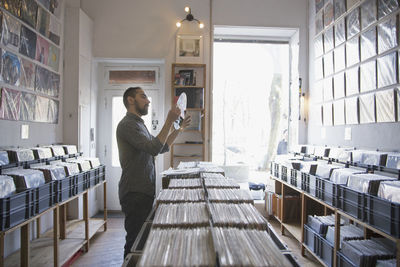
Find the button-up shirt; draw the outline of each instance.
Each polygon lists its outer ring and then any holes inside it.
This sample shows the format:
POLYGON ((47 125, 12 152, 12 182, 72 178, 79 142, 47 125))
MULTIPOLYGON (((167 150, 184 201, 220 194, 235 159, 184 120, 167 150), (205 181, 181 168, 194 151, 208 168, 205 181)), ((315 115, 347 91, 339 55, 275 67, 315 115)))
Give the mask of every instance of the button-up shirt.
POLYGON ((138 192, 146 194, 153 197, 155 193, 155 181, 156 177, 154 156, 169 151, 168 144, 163 145, 158 138, 151 135, 144 123, 143 119, 133 113, 127 112, 126 116, 118 123, 116 134, 119 152, 119 157, 122 173, 119 185, 119 197, 120 201, 128 192, 138 192))

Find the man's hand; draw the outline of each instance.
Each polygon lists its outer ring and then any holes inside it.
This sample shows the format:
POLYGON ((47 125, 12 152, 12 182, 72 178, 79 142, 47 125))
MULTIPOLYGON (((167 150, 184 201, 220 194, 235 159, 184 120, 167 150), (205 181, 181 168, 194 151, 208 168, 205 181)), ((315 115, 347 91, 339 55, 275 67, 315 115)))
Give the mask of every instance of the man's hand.
POLYGON ((191 122, 191 116, 189 115, 187 116, 185 116, 185 117, 180 128, 180 130, 184 130, 191 122))
POLYGON ((167 116, 167 121, 169 121, 171 123, 178 119, 181 113, 181 111, 178 107, 174 107, 170 109, 167 116))

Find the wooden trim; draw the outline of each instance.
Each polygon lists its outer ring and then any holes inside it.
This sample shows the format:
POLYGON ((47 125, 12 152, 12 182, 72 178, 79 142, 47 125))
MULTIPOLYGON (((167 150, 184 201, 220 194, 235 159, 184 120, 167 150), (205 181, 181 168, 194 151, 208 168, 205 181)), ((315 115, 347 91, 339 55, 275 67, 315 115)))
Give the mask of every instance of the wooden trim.
POLYGON ((340 222, 341 218, 340 214, 335 211, 335 224, 334 241, 334 253, 333 266, 338 266, 337 259, 337 253, 340 249, 340 222))
POLYGON ((59 242, 60 236, 59 217, 59 208, 58 206, 54 209, 53 214, 53 252, 54 266, 59 266, 59 242))
POLYGON ((21 227, 20 238, 21 247, 20 258, 20 265, 23 267, 27 267, 29 266, 30 252, 30 247, 29 224, 26 224, 21 227))
POLYGON ((60 239, 62 239, 62 240, 66 238, 66 217, 67 204, 64 204, 59 206, 59 210, 60 216, 59 215, 60 233, 60 239))
POLYGON ((85 249, 87 253, 89 250, 89 215, 88 196, 88 191, 86 191, 83 195, 83 216, 85 224, 85 242, 86 240, 85 249))
POLYGON ((38 217, 36 220, 36 238, 40 238, 41 234, 41 217, 38 217))
POLYGON ((304 256, 305 254, 305 249, 304 251, 305 246, 304 245, 304 225, 307 221, 307 201, 306 197, 304 193, 301 193, 301 201, 302 205, 301 210, 301 255, 304 256))
POLYGON ((104 226, 103 224, 104 228, 104 231, 107 231, 107 214, 108 216, 107 211, 107 185, 106 180, 103 185, 103 214, 104 226))
POLYGON ((0 267, 4 267, 4 244, 5 234, 2 232, 0 232, 0 267))

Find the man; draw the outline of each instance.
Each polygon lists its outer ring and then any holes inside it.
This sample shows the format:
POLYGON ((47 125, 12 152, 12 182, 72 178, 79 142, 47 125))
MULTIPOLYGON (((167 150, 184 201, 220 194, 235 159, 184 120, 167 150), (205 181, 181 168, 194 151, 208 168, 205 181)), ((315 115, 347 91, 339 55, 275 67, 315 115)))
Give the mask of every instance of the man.
POLYGON ((173 143, 179 132, 187 126, 190 122, 190 116, 185 118, 182 123, 181 129, 177 130, 174 129, 170 132, 174 121, 178 119, 181 112, 179 108, 173 107, 168 113, 166 121, 157 137, 151 135, 145 125, 141 117, 147 114, 150 102, 145 93, 140 87, 130 87, 125 92, 123 96, 123 101, 127 111, 126 116, 119 122, 116 134, 119 152, 119 158, 122 171, 121 179, 119 183, 119 197, 122 210, 125 216, 126 243, 124 249, 124 259, 129 252, 141 227, 152 208, 155 194, 155 184, 156 174, 155 170, 154 157, 162 153, 169 151, 169 146, 173 143))

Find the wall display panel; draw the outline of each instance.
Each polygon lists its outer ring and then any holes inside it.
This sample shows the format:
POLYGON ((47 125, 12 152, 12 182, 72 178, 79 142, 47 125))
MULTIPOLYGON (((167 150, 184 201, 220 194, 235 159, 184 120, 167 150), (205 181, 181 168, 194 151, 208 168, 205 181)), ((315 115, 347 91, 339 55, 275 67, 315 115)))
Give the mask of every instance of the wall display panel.
POLYGON ((38 122, 47 122, 48 120, 49 104, 49 99, 44 97, 38 96, 36 97, 35 110, 35 121, 38 122))
POLYGON ((374 23, 377 19, 377 7, 376 0, 367 0, 361 4, 361 28, 364 29, 374 23))
POLYGON ((324 36, 324 44, 325 52, 327 52, 333 49, 334 47, 334 40, 333 27, 331 27, 325 31, 324 36))
POLYGON ((7 48, 18 51, 20 43, 20 41, 21 23, 16 19, 12 16, 4 12, 3 17, 2 38, 2 42, 6 47, 7 48))
POLYGON ((36 51, 36 55, 35 59, 39 62, 43 64, 47 64, 48 63, 49 53, 49 42, 43 38, 39 36, 37 36, 36 51))
POLYGON ((333 92, 332 79, 331 77, 324 79, 324 87, 323 94, 324 102, 328 101, 333 100, 333 92))
POLYGON ((35 109, 36 99, 36 95, 24 92, 23 91, 21 96, 20 113, 20 120, 25 121, 35 121, 35 109))
POLYGON ((358 36, 351 39, 346 42, 346 59, 347 67, 351 66, 359 62, 359 40, 358 36))
POLYGON ((377 54, 376 49, 376 28, 374 27, 366 31, 361 34, 361 60, 365 60, 377 54))
POLYGON ((396 68, 397 52, 393 52, 383 57, 379 57, 377 60, 378 84, 378 88, 391 85, 397 83, 397 73, 396 68))
POLYGON ((333 52, 328 52, 330 53, 325 54, 324 59, 324 73, 325 77, 330 75, 333 74, 334 70, 333 61, 333 52))
POLYGON ((49 55, 47 65, 53 70, 57 72, 58 72, 59 68, 60 54, 60 49, 55 46, 50 44, 49 51, 49 55))
POLYGON ((49 96, 58 97, 59 93, 60 80, 60 76, 57 74, 37 65, 36 67, 36 71, 35 90, 38 92, 49 95, 49 96))
POLYGON ((376 89, 376 61, 374 60, 362 64, 360 67, 360 92, 365 92, 370 91, 376 89))
POLYGON ((375 94, 373 93, 369 93, 371 94, 367 94, 359 96, 360 114, 360 124, 374 123, 375 121, 375 94))
POLYGON ((337 99, 345 97, 345 78, 344 72, 340 73, 339 73, 334 76, 334 98, 337 99))
POLYGON ((54 17, 50 17, 50 22, 49 29, 48 38, 52 41, 57 45, 61 44, 60 43, 61 29, 61 25, 54 17))
POLYGON ((332 103, 327 103, 323 104, 323 122, 324 126, 332 126, 333 124, 333 120, 332 103))
POLYGON ((358 124, 358 97, 353 97, 349 98, 346 98, 345 101, 345 108, 346 120, 346 124, 358 124))
POLYGON ((34 90, 35 76, 35 67, 34 63, 29 60, 22 58, 20 58, 20 68, 21 66, 20 73, 20 86, 26 89, 33 90, 34 90))
POLYGON ((345 123, 345 101, 346 100, 342 99, 334 102, 333 101, 333 106, 334 114, 333 112, 334 121, 334 125, 344 125, 345 123))
POLYGON ((39 6, 38 8, 37 19, 37 25, 36 29, 43 35, 47 37, 49 36, 50 17, 50 15, 46 10, 39 6))
POLYGON ((349 39, 360 32, 360 19, 359 8, 356 8, 350 12, 347 16, 346 18, 347 22, 347 39, 349 39))
POLYGON ((337 46, 345 42, 346 38, 346 31, 345 22, 345 18, 343 18, 337 22, 335 26, 335 32, 334 30, 335 38, 335 45, 337 46))
POLYGON ((398 43, 397 36, 397 16, 392 16, 392 17, 383 22, 378 25, 378 53, 382 53, 390 49, 395 47, 398 43))
POLYGON ((50 8, 50 0, 37 0, 39 3, 43 5, 43 7, 45 7, 48 11, 50 8))
POLYGON ((341 45, 334 50, 334 64, 335 72, 338 72, 346 68, 345 59, 345 45, 341 45))
POLYGON ((319 103, 323 102, 323 91, 324 89, 323 80, 321 80, 315 83, 315 89, 313 91, 313 98, 315 103, 319 103))
POLYGON ((21 3, 21 1, 19 0, 3 0, 2 2, 2 6, 8 11, 12 14, 17 17, 20 17, 21 3))
POLYGON ((377 121, 378 123, 383 122, 395 122, 396 120, 396 113, 396 101, 395 103, 396 98, 395 95, 396 91, 392 89, 388 90, 376 92, 376 111, 377 121))
POLYGON ((324 74, 323 69, 323 58, 321 57, 322 58, 317 58, 315 61, 315 76, 316 80, 322 79, 324 74))
POLYGON ((345 1, 347 2, 347 10, 349 10, 359 2, 361 0, 349 0, 345 1))
POLYGON ((335 20, 337 19, 346 12, 346 0, 334 0, 334 16, 335 20))
POLYGON ((35 0, 21 0, 21 19, 29 25, 34 28, 36 28, 37 12, 38 6, 35 0))
POLYGON ((315 21, 315 33, 318 34, 322 31, 324 27, 323 20, 323 11, 319 11, 321 12, 317 13, 315 21))
POLYGON ((324 26, 327 27, 333 23, 334 19, 334 13, 333 4, 333 0, 325 0, 324 13, 324 26))
POLYGON ((355 68, 348 69, 346 72, 346 96, 349 96, 354 95, 359 93, 359 67, 353 67, 355 68))
POLYGON ((46 121, 50 123, 57 124, 58 123, 59 105, 59 101, 51 99, 49 101, 48 117, 48 121, 46 121))
POLYGON ((60 19, 61 15, 61 12, 62 0, 50 0, 50 4, 49 11, 53 14, 58 18, 60 19))
POLYGON ((12 120, 19 120, 20 104, 21 96, 21 92, 16 90, 6 88, 2 88, 1 90, 0 117, 1 119, 12 120))
POLYGON ((21 27, 21 31, 20 38, 21 42, 19 50, 19 54, 20 53, 32 59, 35 59, 36 49, 36 33, 29 29, 23 25, 21 27))
POLYGON ((378 0, 378 19, 380 19, 387 15, 391 14, 392 13, 398 9, 398 0, 378 0))
POLYGON ((2 77, 4 82, 8 84, 18 86, 20 83, 20 68, 21 70, 19 58, 14 54, 10 52, 3 50, 2 51, 2 77))
POLYGON ((323 42, 323 35, 319 35, 319 36, 315 38, 314 43, 314 45, 315 57, 319 57, 319 56, 323 55, 324 51, 323 42))

